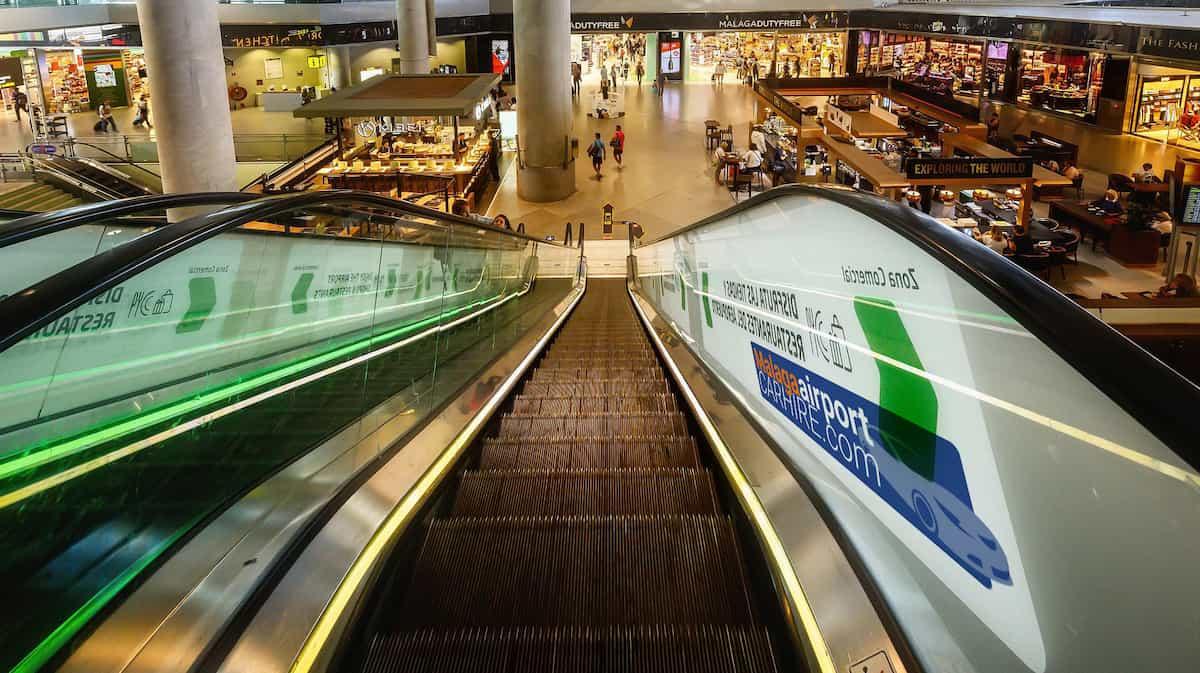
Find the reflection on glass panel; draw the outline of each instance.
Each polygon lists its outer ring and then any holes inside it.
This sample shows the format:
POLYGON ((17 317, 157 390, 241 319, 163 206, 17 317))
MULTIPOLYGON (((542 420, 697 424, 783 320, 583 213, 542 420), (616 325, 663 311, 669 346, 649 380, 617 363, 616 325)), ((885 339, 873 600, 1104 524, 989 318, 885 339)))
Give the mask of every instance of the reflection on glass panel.
POLYGON ((251 222, 190 247, 100 293, 84 305, 50 323, 0 355, 0 538, 9 550, 0 562, 3 575, 23 578, 0 613, 0 670, 34 671, 69 642, 101 609, 188 533, 278 471, 337 434, 360 461, 388 448, 368 434, 396 418, 409 429, 424 421, 483 366, 502 353, 573 288, 578 251, 420 214, 343 200, 307 207, 251 222))

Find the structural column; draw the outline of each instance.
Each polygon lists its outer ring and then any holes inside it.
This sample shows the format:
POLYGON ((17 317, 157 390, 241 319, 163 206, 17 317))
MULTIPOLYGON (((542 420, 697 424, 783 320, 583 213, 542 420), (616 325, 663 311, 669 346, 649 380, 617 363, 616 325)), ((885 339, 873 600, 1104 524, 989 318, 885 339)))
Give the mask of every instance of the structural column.
POLYGON ((138 16, 149 74, 153 84, 152 114, 165 193, 237 190, 233 136, 216 2, 137 0, 138 16))
POLYGON ((515 67, 517 87, 518 142, 521 153, 518 168, 518 195, 527 201, 544 202, 565 199, 575 191, 575 167, 570 158, 570 144, 572 132, 572 98, 570 94, 570 0, 514 0, 515 67))
POLYGON ((429 60, 433 43, 430 36, 432 32, 430 27, 434 18, 432 0, 397 0, 397 31, 400 74, 429 74, 429 60))

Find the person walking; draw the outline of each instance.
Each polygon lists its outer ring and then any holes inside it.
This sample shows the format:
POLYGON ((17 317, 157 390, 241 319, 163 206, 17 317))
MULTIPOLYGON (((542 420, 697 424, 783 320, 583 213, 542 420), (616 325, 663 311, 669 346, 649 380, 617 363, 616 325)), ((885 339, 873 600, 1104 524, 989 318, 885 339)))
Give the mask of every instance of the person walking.
POLYGON ((621 168, 625 142, 625 135, 622 129, 621 125, 617 125, 613 136, 610 141, 610 145, 612 148, 614 159, 619 169, 621 168))
POLYGON ((22 111, 27 111, 28 99, 25 93, 21 91, 16 91, 14 98, 14 105, 16 116, 16 121, 20 124, 22 111))
POLYGON ((582 68, 580 63, 576 62, 572 62, 571 66, 572 82, 572 96, 579 96, 581 89, 582 68))
POLYGON ((643 62, 639 59, 636 66, 636 75, 639 89, 641 88, 645 70, 643 62))
POLYGON ((725 64, 723 59, 719 58, 717 61, 714 72, 715 80, 715 84, 723 84, 723 80, 726 70, 725 64))
POLYGON ((594 139, 586 152, 591 158, 594 171, 597 180, 602 178, 601 168, 606 155, 606 149, 599 132, 594 133, 594 139))
POLYGON ((111 106, 108 100, 104 100, 97 110, 100 120, 97 126, 106 131, 111 130, 115 132, 118 131, 113 115, 111 106))
POLYGON ((601 61, 600 70, 600 78, 602 89, 606 89, 609 79, 609 72, 607 66, 601 61))
POLYGON ((148 94, 143 94, 140 98, 137 105, 137 114, 133 122, 135 126, 139 126, 143 125, 148 129, 153 128, 150 119, 148 94))
POLYGON ((666 80, 666 74, 660 70, 657 76, 656 81, 657 92, 659 96, 662 96, 664 92, 666 80))

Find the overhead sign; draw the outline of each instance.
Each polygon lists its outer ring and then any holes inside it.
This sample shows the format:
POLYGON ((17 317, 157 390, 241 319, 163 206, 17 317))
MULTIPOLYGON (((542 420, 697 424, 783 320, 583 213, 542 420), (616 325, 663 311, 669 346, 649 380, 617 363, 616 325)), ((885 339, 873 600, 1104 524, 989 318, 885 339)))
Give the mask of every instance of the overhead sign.
POLYGON ((1024 179, 1032 177, 1033 159, 1028 157, 996 158, 976 157, 967 158, 923 159, 910 159, 906 164, 906 178, 927 180, 934 179, 976 179, 983 180, 1024 179))
POLYGON ((831 104, 827 103, 825 109, 825 121, 829 124, 841 130, 847 135, 851 135, 852 118, 849 113, 831 104))
POLYGON ((324 55, 316 55, 307 57, 307 63, 309 68, 316 69, 326 67, 327 63, 327 57, 324 55))

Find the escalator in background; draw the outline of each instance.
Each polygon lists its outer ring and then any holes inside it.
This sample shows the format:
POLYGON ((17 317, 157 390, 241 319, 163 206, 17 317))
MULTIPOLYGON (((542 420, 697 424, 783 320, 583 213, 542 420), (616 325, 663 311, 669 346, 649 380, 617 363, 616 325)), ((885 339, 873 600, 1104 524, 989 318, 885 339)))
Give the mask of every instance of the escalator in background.
POLYGON ((156 566, 191 555, 172 556, 211 521, 225 534, 214 553, 211 527, 198 539, 200 566, 212 569, 260 525, 264 503, 249 494, 261 485, 287 493, 265 509, 285 522, 303 519, 337 487, 386 451, 377 436, 422 421, 476 369, 505 348, 574 286, 577 251, 490 229, 376 196, 328 192, 262 199, 162 227, 88 258, 0 302, 6 328, 0 373, 0 543, 7 549, 0 574, 14 579, 9 607, 0 636, 0 671, 33 672, 67 656, 81 633, 156 566))
POLYGON ((4 221, 0 212, 0 299, 26 288, 83 260, 116 247, 167 224, 167 210, 174 208, 216 208, 252 200, 255 196, 238 193, 202 193, 182 195, 155 195, 87 205, 41 214, 14 212, 12 221, 4 221))
POLYGON ((129 198, 151 195, 155 192, 114 167, 90 159, 72 158, 55 155, 46 155, 37 157, 35 167, 35 176, 39 170, 44 174, 60 174, 68 176, 89 186, 112 199, 129 198))
POLYGON ((589 280, 587 292, 504 415, 495 434, 480 442, 465 472, 425 527, 412 559, 399 560, 373 601, 371 626, 348 651, 365 653, 360 662, 342 668, 382 673, 436 670, 553 670, 630 671, 672 669, 757 672, 793 670, 764 625, 777 604, 750 572, 732 517, 678 402, 630 305, 624 280, 589 280))

